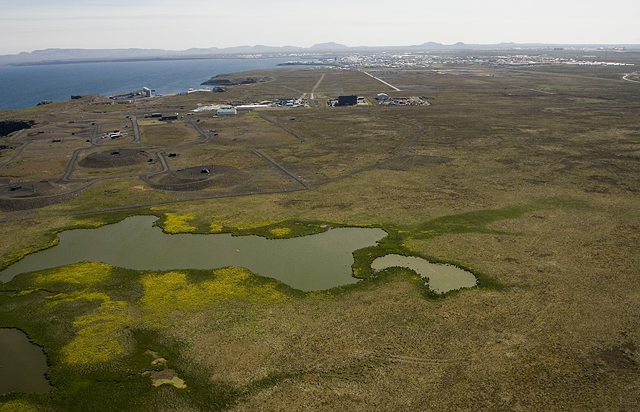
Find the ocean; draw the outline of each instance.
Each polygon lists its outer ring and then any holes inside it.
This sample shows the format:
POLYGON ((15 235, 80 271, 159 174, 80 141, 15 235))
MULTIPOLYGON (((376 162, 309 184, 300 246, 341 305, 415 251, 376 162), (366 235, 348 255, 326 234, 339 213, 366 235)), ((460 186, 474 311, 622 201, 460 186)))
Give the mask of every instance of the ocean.
POLYGON ((68 100, 73 95, 99 94, 104 96, 138 90, 146 87, 155 90, 155 94, 171 94, 185 92, 190 88, 202 88, 201 83, 216 75, 250 70, 274 68, 280 63, 293 60, 289 57, 285 58, 214 59, 163 60, 124 62, 78 63, 28 66, 0 67, 0 109, 17 109, 31 107, 44 100, 57 101, 68 100))

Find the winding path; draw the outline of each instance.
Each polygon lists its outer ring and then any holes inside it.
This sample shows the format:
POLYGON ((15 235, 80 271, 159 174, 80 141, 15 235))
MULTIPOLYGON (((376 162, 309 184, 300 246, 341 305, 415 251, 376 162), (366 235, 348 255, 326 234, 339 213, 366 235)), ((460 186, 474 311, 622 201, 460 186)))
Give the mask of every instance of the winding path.
POLYGON ((210 137, 209 135, 202 130, 198 124, 191 119, 188 119, 188 121, 198 132, 202 137, 203 139, 199 142, 196 143, 202 143, 207 141, 210 137))
POLYGON ((75 167, 76 161, 79 154, 83 149, 76 149, 73 153, 73 154, 62 177, 56 181, 59 183, 68 183, 70 182, 69 178, 73 171, 75 167))

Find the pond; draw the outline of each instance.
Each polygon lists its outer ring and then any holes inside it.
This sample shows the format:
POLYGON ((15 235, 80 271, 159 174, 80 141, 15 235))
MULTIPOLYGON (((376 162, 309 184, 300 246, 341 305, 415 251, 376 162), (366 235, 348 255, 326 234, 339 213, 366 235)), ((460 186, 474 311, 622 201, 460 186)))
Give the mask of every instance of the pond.
POLYGON ((394 254, 390 254, 376 259, 372 262, 371 266, 374 271, 378 271, 392 267, 405 267, 414 271, 424 279, 428 279, 429 288, 436 293, 440 294, 467 287, 472 287, 476 285, 477 280, 473 274, 455 266, 443 264, 435 264, 421 258, 394 254))
POLYGON ((28 337, 22 331, 15 329, 0 329, 0 394, 11 392, 40 393, 47 393, 51 388, 49 382, 45 377, 45 373, 47 369, 47 359, 42 349, 29 341, 28 337))
POLYGON ((85 261, 97 261, 125 268, 142 270, 208 269, 230 266, 244 267, 259 275, 276 279, 294 288, 306 291, 322 290, 359 281, 352 276, 353 251, 373 245, 388 234, 380 228, 334 228, 320 234, 288 239, 268 239, 257 236, 233 236, 229 234, 166 234, 152 223, 158 218, 154 216, 133 216, 118 223, 93 229, 81 229, 65 231, 59 234, 59 244, 51 248, 29 255, 0 273, 0 281, 8 282, 17 274, 85 261))

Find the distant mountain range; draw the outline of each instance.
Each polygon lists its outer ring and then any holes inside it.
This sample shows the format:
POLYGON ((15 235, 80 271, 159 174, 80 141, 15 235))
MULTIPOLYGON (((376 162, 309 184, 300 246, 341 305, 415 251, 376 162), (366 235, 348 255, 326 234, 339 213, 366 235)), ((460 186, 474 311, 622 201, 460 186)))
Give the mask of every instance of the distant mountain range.
POLYGON ((467 44, 459 42, 452 45, 446 45, 439 43, 429 42, 418 45, 404 46, 373 47, 367 46, 351 47, 332 42, 313 45, 308 48, 292 46, 273 47, 263 45, 247 46, 249 45, 226 48, 193 48, 182 51, 155 49, 55 49, 39 50, 10 55, 0 55, 0 66, 45 64, 79 62, 119 61, 168 59, 232 57, 245 54, 262 54, 271 55, 293 53, 339 53, 384 51, 403 52, 426 51, 466 50, 503 50, 526 49, 551 49, 563 47, 584 48, 611 48, 640 49, 640 45, 636 44, 602 45, 573 45, 530 43, 524 44, 510 43, 488 44, 467 44))

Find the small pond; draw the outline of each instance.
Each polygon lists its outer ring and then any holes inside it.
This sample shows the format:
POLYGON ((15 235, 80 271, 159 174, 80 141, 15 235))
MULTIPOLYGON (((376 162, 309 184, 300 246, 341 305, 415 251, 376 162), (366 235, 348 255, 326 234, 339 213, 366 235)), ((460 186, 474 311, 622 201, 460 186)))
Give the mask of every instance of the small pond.
POLYGON ((441 264, 435 264, 427 261, 421 258, 391 254, 376 259, 372 262, 371 266, 374 271, 378 271, 392 267, 405 267, 414 271, 423 278, 428 280, 429 288, 436 293, 440 294, 467 287, 474 287, 478 281, 472 273, 451 265, 441 264))
POLYGON ((79 229, 59 233, 60 243, 54 247, 29 255, 0 273, 0 281, 8 282, 17 274, 85 261, 97 261, 130 269, 145 270, 208 269, 230 266, 244 267, 259 275, 276 279, 293 287, 305 291, 322 290, 357 282, 356 278, 352 277, 353 251, 373 245, 387 235, 384 230, 377 228, 335 228, 319 234, 289 239, 268 239, 257 236, 233 236, 229 234, 166 234, 152 223, 158 218, 151 216, 133 216, 113 225, 107 225, 94 229, 79 229))
POLYGON ((11 392, 40 393, 47 393, 51 388, 49 382, 45 377, 45 373, 47 369, 47 359, 42 349, 29 341, 28 337, 21 331, 16 329, 0 329, 0 394, 11 392))

